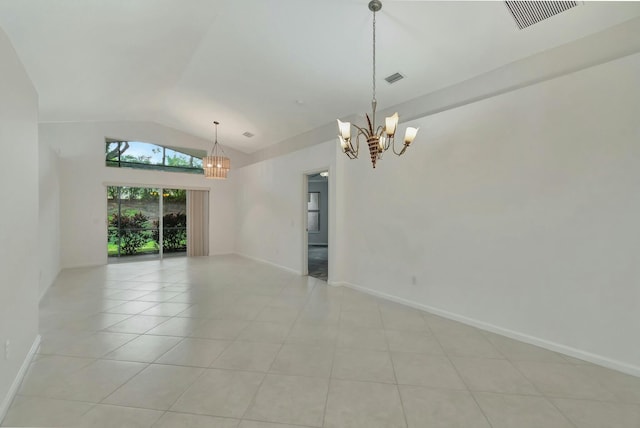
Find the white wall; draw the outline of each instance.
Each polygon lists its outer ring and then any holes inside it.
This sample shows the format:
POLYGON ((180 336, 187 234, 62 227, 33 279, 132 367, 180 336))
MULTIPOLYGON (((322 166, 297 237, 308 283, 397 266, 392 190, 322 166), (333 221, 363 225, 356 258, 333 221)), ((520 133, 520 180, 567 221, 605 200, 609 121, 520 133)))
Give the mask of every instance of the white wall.
POLYGON ((39 297, 43 295, 55 280, 60 270, 60 250, 61 246, 60 237, 60 203, 59 162, 57 153, 40 140, 38 165, 39 173, 39 214, 38 237, 39 259, 40 266, 39 275, 39 297))
POLYGON ((106 194, 106 184, 142 185, 210 189, 210 254, 219 254, 233 252, 235 245, 232 232, 234 217, 233 184, 235 169, 246 163, 248 156, 230 149, 226 149, 234 167, 227 181, 210 180, 201 175, 105 167, 105 137, 138 141, 178 147, 207 148, 210 143, 173 129, 149 122, 96 122, 92 123, 47 123, 39 125, 41 142, 59 154, 61 223, 61 264, 63 268, 103 264, 107 263, 106 194))
POLYGON ((640 134, 640 53, 406 124, 421 126, 417 140, 402 159, 387 155, 374 171, 365 158, 344 164, 344 231, 339 235, 346 255, 350 254, 348 266, 341 266, 342 279, 349 284, 539 344, 640 376, 640 134))
MULTIPOLYGON (((237 182, 236 171, 232 169, 229 173, 229 179, 222 181, 215 181, 207 180, 213 189, 210 193, 210 197, 209 254, 214 255, 228 254, 235 253, 236 245, 235 225, 236 219, 236 184, 237 182)), ((226 148, 225 152, 229 152, 226 148)), ((235 158, 231 158, 232 162, 235 158)))
MULTIPOLYGON (((331 184, 331 173, 335 165, 336 145, 331 142, 314 146, 247 166, 238 171, 239 180, 238 187, 236 249, 239 254, 267 262, 298 272, 302 272, 304 260, 304 241, 307 200, 307 190, 304 184, 304 173, 317 172, 329 168, 331 184)), ((329 224, 333 222, 330 213, 329 224)), ((330 260, 330 277, 332 264, 330 260)), ((331 246, 331 236, 329 242, 331 246)))
POLYGON ((31 348, 37 341, 38 319, 38 128, 38 96, 31 82, 5 33, 0 28, 0 145, 2 149, 3 161, 0 170, 0 181, 3 185, 0 213, 0 405, 0 421, 8 407, 11 393, 15 391, 21 368, 31 348), (10 341, 9 358, 5 359, 5 341, 10 341))

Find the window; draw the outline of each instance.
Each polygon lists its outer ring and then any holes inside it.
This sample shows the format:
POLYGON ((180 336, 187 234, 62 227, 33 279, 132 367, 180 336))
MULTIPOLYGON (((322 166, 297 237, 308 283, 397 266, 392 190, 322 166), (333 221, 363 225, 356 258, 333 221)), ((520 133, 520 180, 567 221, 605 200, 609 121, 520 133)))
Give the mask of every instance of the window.
POLYGON ((125 167, 141 169, 161 170, 165 171, 203 174, 202 163, 202 157, 206 156, 206 152, 201 150, 181 149, 170 148, 143 142, 128 141, 106 140, 106 166, 111 167, 125 167))
POLYGON ((308 192, 308 215, 307 228, 308 232, 316 233, 320 233, 320 223, 319 200, 320 192, 308 192))

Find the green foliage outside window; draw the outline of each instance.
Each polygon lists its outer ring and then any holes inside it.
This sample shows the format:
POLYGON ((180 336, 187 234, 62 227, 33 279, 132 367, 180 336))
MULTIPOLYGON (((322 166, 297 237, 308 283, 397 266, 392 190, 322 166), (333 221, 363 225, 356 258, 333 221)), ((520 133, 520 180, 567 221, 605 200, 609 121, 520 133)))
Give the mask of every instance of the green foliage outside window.
MULTIPOLYGON (((163 216, 163 252, 176 252, 185 251, 187 238, 187 218, 185 213, 168 213, 163 216)), ((153 239, 157 242, 159 242, 159 221, 154 221, 153 239)))
POLYGON ((132 215, 130 214, 124 214, 120 215, 116 214, 111 215, 109 221, 109 240, 116 242, 119 237, 120 240, 120 248, 121 254, 128 255, 136 254, 152 237, 152 231, 147 230, 149 218, 140 211, 132 215), (120 231, 120 235, 118 236, 118 227, 120 231))

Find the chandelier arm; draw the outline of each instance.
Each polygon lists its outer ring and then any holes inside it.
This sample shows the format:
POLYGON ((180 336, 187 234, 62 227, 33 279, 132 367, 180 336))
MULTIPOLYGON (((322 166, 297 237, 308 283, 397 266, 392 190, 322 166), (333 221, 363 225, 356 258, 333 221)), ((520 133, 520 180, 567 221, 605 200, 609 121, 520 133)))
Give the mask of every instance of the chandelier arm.
POLYGON ((361 133, 365 134, 366 135, 368 131, 366 128, 363 128, 357 125, 352 123, 351 125, 358 130, 358 134, 361 133))
POLYGON ((356 145, 355 150, 353 150, 354 154, 357 159, 359 153, 360 139, 361 137, 367 140, 369 135, 367 130, 356 126, 358 130, 358 132, 356 136, 356 145))
POLYGON ((355 148, 351 142, 349 142, 349 149, 347 153, 348 156, 349 154, 353 155, 353 157, 349 156, 353 159, 357 158, 358 156, 359 147, 359 143, 358 143, 355 148))
POLYGON ((391 146, 394 142, 395 141, 394 137, 386 137, 386 141, 385 143, 384 150, 382 151, 387 151, 391 146))
MULTIPOLYGON (((390 137, 384 135, 385 127, 381 124, 376 130, 376 135, 378 136, 379 140, 382 144, 382 146, 380 146, 380 152, 379 154, 381 159, 381 157, 383 152, 387 151, 389 149, 390 143, 390 137)), ((391 139, 393 138, 392 136, 391 139)))
POLYGON ((364 128, 360 128, 358 133, 357 136, 356 140, 359 141, 359 138, 362 136, 365 140, 369 138, 370 136, 370 131, 364 128))
POLYGON ((360 141, 360 137, 361 135, 366 138, 367 134, 366 130, 356 125, 353 125, 358 131, 355 137, 355 145, 354 147, 353 141, 354 139, 352 138, 349 140, 342 140, 348 145, 343 151, 350 159, 354 159, 358 158, 360 141))
POLYGON ((345 152, 345 153, 349 159, 356 159, 358 158, 357 153, 351 152, 345 152))
POLYGON ((393 145, 393 151, 395 155, 400 156, 404 154, 408 146, 407 144, 403 144, 403 148, 398 152, 396 151, 395 146, 395 140, 394 138, 393 145))
POLYGON ((402 153, 401 152, 397 152, 395 148, 395 138, 394 141, 392 143, 392 149, 394 154, 398 156, 401 156, 402 153))

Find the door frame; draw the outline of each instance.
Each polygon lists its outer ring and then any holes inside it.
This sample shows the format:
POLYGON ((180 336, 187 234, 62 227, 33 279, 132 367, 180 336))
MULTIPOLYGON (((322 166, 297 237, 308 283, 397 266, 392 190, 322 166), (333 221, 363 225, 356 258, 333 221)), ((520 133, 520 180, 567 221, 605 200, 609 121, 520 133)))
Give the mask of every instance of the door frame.
MULTIPOLYGON (((158 207, 159 211, 158 224, 159 241, 158 258, 153 260, 161 261, 165 259, 164 254, 164 245, 162 245, 164 234, 164 189, 173 190, 202 190, 210 192, 210 189, 204 188, 198 188, 181 186, 167 185, 130 184, 104 182, 104 200, 103 211, 105 214, 105 240, 108 241, 108 231, 109 227, 108 212, 108 191, 109 187, 116 187, 120 188, 127 187, 152 189, 158 191, 158 207)), ((117 262, 112 261, 108 254, 107 248, 105 246, 105 264, 115 263, 119 263, 123 262, 119 253, 117 258, 117 262)), ((188 204, 189 193, 187 192, 186 208, 188 204)), ((135 261, 133 258, 126 261, 135 261)))
MULTIPOLYGON (((335 203, 333 199, 333 193, 331 190, 333 172, 331 166, 327 166, 322 168, 316 168, 304 171, 302 175, 302 202, 301 206, 302 228, 302 263, 301 270, 302 276, 308 276, 308 209, 307 200, 308 202, 309 175, 319 174, 321 172, 328 171, 329 175, 327 178, 327 199, 328 203, 327 212, 328 214, 326 220, 328 227, 327 241, 328 254, 331 254, 333 242, 331 231, 331 223, 329 219, 332 217, 331 212, 334 207, 335 203)), ((328 261, 332 258, 329 256, 327 261, 328 265, 328 278, 331 278, 331 263, 328 261)))

